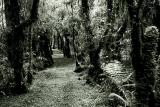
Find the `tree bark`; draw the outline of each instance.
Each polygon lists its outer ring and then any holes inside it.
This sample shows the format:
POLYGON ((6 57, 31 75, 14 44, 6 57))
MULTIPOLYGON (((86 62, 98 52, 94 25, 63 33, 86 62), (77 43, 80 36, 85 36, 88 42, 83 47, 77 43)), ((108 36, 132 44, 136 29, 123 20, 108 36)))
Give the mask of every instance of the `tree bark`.
POLYGON ((56 35, 54 33, 53 38, 53 49, 56 49, 56 35))
POLYGON ((69 39, 68 38, 69 34, 66 34, 64 31, 63 41, 64 45, 63 43, 63 51, 64 57, 70 58, 71 57, 70 46, 69 39))
POLYGON ((135 78, 136 88, 135 92, 136 102, 136 107, 154 107, 154 95, 153 91, 154 81, 154 73, 153 73, 155 69, 155 63, 153 63, 154 57, 151 53, 153 53, 155 50, 155 45, 151 45, 157 43, 153 40, 157 38, 155 37, 150 35, 150 37, 144 36, 143 37, 142 27, 140 21, 140 11, 143 1, 143 0, 138 1, 138 5, 136 7, 134 4, 134 0, 127 0, 129 13, 131 21, 130 20, 132 28, 131 35, 132 53, 132 64, 135 71, 135 78))
POLYGON ((7 36, 8 52, 8 59, 10 62, 11 66, 14 70, 15 82, 16 84, 15 89, 16 93, 20 93, 26 91, 26 89, 24 81, 24 77, 23 60, 23 46, 24 38, 23 29, 21 27, 17 28, 15 28, 16 26, 20 24, 20 18, 19 20, 20 14, 20 7, 17 0, 6 0, 4 1, 5 5, 5 10, 6 22, 7 28, 11 30, 11 34, 10 32, 7 36))
POLYGON ((99 57, 100 50, 99 46, 98 48, 96 47, 94 42, 93 39, 94 36, 90 25, 91 21, 90 20, 89 11, 89 7, 88 0, 82 0, 81 3, 82 3, 81 7, 82 5, 81 9, 82 15, 81 19, 82 17, 82 24, 85 30, 86 38, 86 46, 87 54, 89 55, 90 63, 93 67, 93 69, 92 67, 90 71, 89 69, 89 76, 94 77, 95 81, 99 75, 99 73, 100 75, 103 71, 100 66, 100 62, 99 57))
MULTIPOLYGON (((156 25, 159 30, 160 32, 160 20, 159 22, 160 16, 160 1, 159 0, 155 0, 155 3, 156 15, 155 14, 153 25, 154 23, 155 27, 156 25)), ((160 35, 159 37, 158 43, 157 54, 157 58, 158 60, 158 56, 160 55, 160 35)))
MULTIPOLYGON (((2 26, 3 30, 5 26, 4 23, 4 14, 5 13, 1 12, 2 18, 2 26)), ((4 8, 4 0, 2 0, 1 4, 2 2, 2 12, 4 8)))
POLYGON ((17 24, 16 28, 24 28, 29 26, 36 21, 37 21, 38 17, 38 8, 40 0, 33 0, 31 12, 30 10, 30 17, 29 18, 18 25, 17 24))
POLYGON ((20 6, 18 0, 4 0, 5 8, 5 13, 7 29, 9 30, 9 33, 7 35, 8 55, 8 59, 10 63, 12 68, 14 69, 15 83, 15 90, 14 88, 15 93, 22 93, 27 91, 27 89, 25 85, 24 77, 23 60, 23 55, 24 47, 23 45, 24 41, 24 37, 23 28, 28 26, 30 25, 37 19, 38 9, 39 0, 34 0, 33 3, 31 13, 31 15, 29 19, 22 23, 20 23, 20 6))
POLYGON ((27 83, 32 84, 33 77, 32 66, 32 26, 31 26, 28 28, 29 32, 29 36, 28 34, 29 38, 29 69, 27 73, 27 83))
POLYGON ((62 48, 61 43, 62 45, 61 40, 61 36, 59 30, 56 28, 55 28, 57 32, 57 48, 61 50, 62 49, 61 46, 62 48))
POLYGON ((60 36, 57 36, 57 48, 60 49, 61 49, 60 42, 60 36))
POLYGON ((108 17, 108 21, 107 19, 108 23, 110 23, 112 22, 112 15, 113 17, 112 13, 113 5, 113 1, 111 0, 107 0, 107 8, 108 12, 107 10, 108 17))
POLYGON ((47 59, 47 62, 45 63, 45 67, 53 65, 54 62, 52 56, 52 52, 50 44, 50 39, 49 41, 48 34, 49 34, 47 30, 45 33, 41 35, 39 39, 40 41, 40 46, 42 58, 43 57, 47 59))
MULTIPOLYGON (((74 28, 75 24, 73 24, 72 27, 72 41, 74 54, 74 57, 76 61, 76 67, 78 67, 78 62, 76 56, 77 58, 76 53, 77 55, 76 51, 75 40, 75 29, 74 28)), ((71 3, 72 15, 72 19, 74 16, 74 12, 73 3, 71 3)))

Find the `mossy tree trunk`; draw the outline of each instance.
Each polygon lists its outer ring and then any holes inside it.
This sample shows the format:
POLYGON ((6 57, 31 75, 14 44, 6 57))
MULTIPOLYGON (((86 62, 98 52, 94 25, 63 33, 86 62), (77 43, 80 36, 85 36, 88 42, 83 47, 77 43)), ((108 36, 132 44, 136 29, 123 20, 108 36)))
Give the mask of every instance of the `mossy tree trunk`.
POLYGON ((107 14, 108 18, 107 22, 109 23, 112 22, 113 15, 112 14, 113 6, 113 2, 114 1, 110 0, 105 1, 107 2, 107 14))
POLYGON ((48 36, 49 34, 48 30, 43 34, 41 35, 39 39, 40 43, 40 48, 42 57, 46 58, 47 60, 46 64, 45 62, 45 67, 53 65, 54 62, 52 56, 52 51, 49 38, 48 36))
POLYGON ((89 4, 88 0, 81 0, 81 10, 82 14, 81 12, 82 17, 81 15, 82 20, 82 24, 85 30, 86 38, 86 49, 89 56, 90 62, 90 64, 94 67, 90 69, 89 72, 89 76, 93 76, 96 81, 96 78, 99 77, 97 76, 103 72, 100 66, 99 54, 100 52, 100 46, 98 46, 96 47, 93 39, 94 37, 91 26, 90 27, 91 20, 90 22, 89 9, 89 4))
POLYGON ((58 35, 57 38, 57 46, 59 50, 62 50, 62 41, 61 36, 58 35))
POLYGON ((132 29, 131 34, 132 53, 132 64, 135 71, 135 75, 136 89, 135 93, 136 101, 136 107, 154 107, 154 94, 153 92, 155 80, 154 78, 155 66, 155 54, 157 42, 157 33, 156 35, 152 32, 151 34, 147 34, 148 32, 143 36, 142 27, 140 21, 140 12, 143 2, 143 0, 139 0, 137 5, 134 4, 134 0, 127 0, 129 13, 131 22, 132 29))
POLYGON ((26 91, 26 89, 24 81, 24 77, 23 60, 23 46, 24 38, 23 29, 21 27, 17 28, 14 28, 20 24, 20 18, 19 20, 20 14, 20 7, 17 0, 6 0, 4 1, 5 5, 5 10, 6 20, 6 24, 9 30, 11 30, 11 31, 7 36, 8 52, 8 59, 10 62, 11 66, 14 70, 15 80, 16 85, 15 90, 18 92, 26 91))
MULTIPOLYGON (((155 14, 153 25, 154 23, 155 27, 156 25, 159 30, 160 32, 160 20, 159 22, 160 16, 160 1, 159 0, 155 0, 155 3, 156 15, 155 14)), ((158 43, 157 54, 157 58, 158 60, 158 56, 160 55, 160 35, 159 37, 158 43)))
POLYGON ((157 27, 153 26, 151 26, 146 28, 144 36, 142 40, 143 40, 142 55, 143 53, 143 69, 144 71, 142 77, 138 80, 141 81, 141 85, 142 85, 140 89, 142 89, 140 90, 146 93, 139 92, 144 96, 141 98, 144 98, 145 104, 149 104, 145 107, 154 107, 155 101, 154 94, 155 82, 155 78, 156 74, 155 76, 157 70, 156 69, 156 54, 157 50, 158 42, 159 33, 157 27))
POLYGON ((19 1, 17 0, 4 0, 5 7, 5 11, 6 23, 8 31, 7 36, 8 56, 8 59, 11 65, 11 66, 14 70, 15 81, 16 85, 14 91, 16 93, 22 93, 27 91, 27 89, 25 85, 24 77, 23 60, 23 51, 24 45, 23 47, 24 39, 24 35, 23 31, 24 27, 26 27, 30 25, 35 21, 36 21, 38 12, 37 13, 38 8, 39 0, 34 0, 33 3, 30 18, 22 23, 20 23, 20 8, 19 1))
POLYGON ((53 38, 53 43, 52 48, 55 49, 56 49, 56 35, 54 33, 53 38))
POLYGON ((64 41, 62 42, 64 42, 63 47, 63 51, 64 57, 70 58, 71 57, 70 44, 68 36, 70 36, 68 34, 64 34, 64 38, 63 36, 64 41))

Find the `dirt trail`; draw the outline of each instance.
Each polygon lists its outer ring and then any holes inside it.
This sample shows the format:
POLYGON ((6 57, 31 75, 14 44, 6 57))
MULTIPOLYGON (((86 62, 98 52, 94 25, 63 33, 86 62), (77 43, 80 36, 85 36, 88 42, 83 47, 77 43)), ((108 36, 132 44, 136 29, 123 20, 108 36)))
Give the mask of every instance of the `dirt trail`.
MULTIPOLYGON (((29 93, 18 96, 14 96, 4 97, 0 98, 0 107, 103 107, 103 105, 97 105, 100 100, 99 95, 100 95, 97 89, 85 84, 85 81, 81 80, 78 80, 78 76, 73 71, 75 67, 75 64, 66 61, 66 62, 61 65, 62 66, 57 66, 41 71, 36 75, 35 74, 35 79, 33 84, 30 89, 29 93)), ((66 59, 61 59, 62 61, 66 59)))

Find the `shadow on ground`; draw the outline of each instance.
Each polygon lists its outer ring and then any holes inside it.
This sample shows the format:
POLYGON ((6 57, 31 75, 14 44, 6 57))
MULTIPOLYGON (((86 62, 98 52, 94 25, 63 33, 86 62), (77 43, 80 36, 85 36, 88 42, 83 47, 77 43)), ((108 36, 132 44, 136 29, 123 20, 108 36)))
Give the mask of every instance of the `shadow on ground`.
POLYGON ((75 63, 75 62, 74 58, 53 58, 54 62, 54 65, 51 67, 64 67, 75 63))

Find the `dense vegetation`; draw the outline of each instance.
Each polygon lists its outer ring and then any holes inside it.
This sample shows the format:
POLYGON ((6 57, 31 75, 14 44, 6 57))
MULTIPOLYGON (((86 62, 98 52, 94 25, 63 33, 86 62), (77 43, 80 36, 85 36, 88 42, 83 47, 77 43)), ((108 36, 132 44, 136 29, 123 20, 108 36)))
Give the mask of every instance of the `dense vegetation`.
POLYGON ((159 19, 160 17, 160 0, 81 0, 22 0, 1 0, 0 9, 1 7, 0 15, 0 69, 0 93, 4 95, 26 93, 32 82, 35 73, 48 67, 54 66, 56 62, 52 56, 55 54, 53 50, 57 49, 63 52, 64 58, 74 58, 76 66, 74 72, 86 75, 86 83, 91 84, 98 84, 101 88, 103 92, 106 92, 106 106, 116 107, 120 105, 122 106, 141 107, 155 107, 160 105, 159 97, 160 97, 159 67, 160 41, 159 37, 160 23, 159 19), (114 77, 106 70, 109 64, 113 63, 117 62, 122 65, 121 73, 128 76, 123 76, 121 81, 117 73, 114 77), (117 75, 118 79, 114 79, 117 75))

